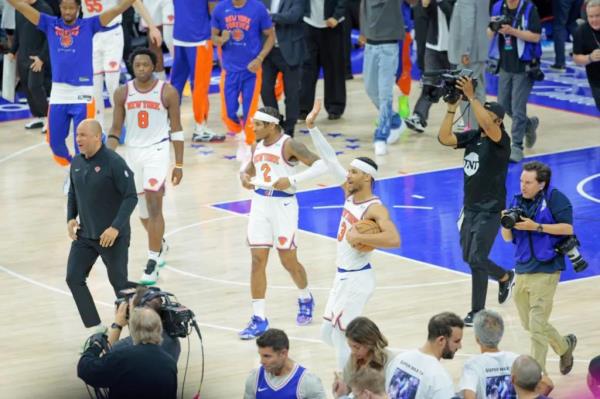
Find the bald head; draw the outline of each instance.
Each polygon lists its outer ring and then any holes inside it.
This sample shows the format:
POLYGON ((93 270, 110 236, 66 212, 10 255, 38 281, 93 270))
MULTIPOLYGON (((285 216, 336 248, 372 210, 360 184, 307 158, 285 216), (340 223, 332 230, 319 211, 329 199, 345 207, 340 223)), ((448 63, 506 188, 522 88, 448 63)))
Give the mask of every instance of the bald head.
POLYGON ((528 392, 534 392, 538 384, 542 378, 542 369, 536 360, 532 357, 528 355, 521 355, 513 363, 511 372, 514 385, 528 392))
POLYGON ((89 158, 95 154, 102 147, 102 128, 99 122, 93 119, 85 119, 77 126, 76 133, 76 140, 79 151, 81 153, 87 158, 89 158))

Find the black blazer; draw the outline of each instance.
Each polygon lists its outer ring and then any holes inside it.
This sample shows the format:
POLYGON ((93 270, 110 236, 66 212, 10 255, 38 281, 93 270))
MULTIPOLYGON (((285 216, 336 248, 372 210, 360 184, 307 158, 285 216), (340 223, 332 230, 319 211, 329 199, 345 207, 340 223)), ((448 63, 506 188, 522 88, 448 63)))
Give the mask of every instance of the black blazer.
MULTIPOLYGON (((303 17, 306 13, 309 7, 309 0, 281 0, 277 12, 270 15, 275 27, 275 31, 277 42, 283 57, 288 65, 293 66, 301 65, 307 53, 306 45, 304 39, 304 34, 303 17)), ((270 12, 271 4, 271 0, 262 0, 270 12)))

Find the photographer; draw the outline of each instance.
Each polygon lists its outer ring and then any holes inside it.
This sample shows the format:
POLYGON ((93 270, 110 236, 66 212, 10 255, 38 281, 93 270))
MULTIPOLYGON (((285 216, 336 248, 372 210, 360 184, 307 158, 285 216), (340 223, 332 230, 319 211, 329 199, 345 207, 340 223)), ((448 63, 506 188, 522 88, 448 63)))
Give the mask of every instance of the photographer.
POLYGON ((511 162, 520 162, 523 158, 523 138, 527 148, 532 148, 535 143, 537 136, 536 130, 540 120, 536 117, 527 118, 527 101, 535 80, 543 80, 543 74, 540 69, 541 46, 539 42, 541 37, 541 21, 536 7, 530 0, 500 0, 493 5, 491 14, 492 20, 488 29, 488 36, 492 39, 488 56, 493 74, 498 73, 498 101, 504 108, 512 119, 511 136, 512 134, 511 162))
POLYGON ((573 60, 578 65, 585 66, 588 80, 597 109, 600 111, 600 0, 588 0, 586 6, 587 22, 578 27, 573 39, 573 60))
POLYGON ((546 357, 549 343, 560 358, 560 372, 564 375, 569 373, 573 365, 573 351, 577 342, 575 335, 561 336, 549 322, 554 296, 560 277, 560 272, 565 269, 565 257, 554 249, 567 237, 573 234, 573 219, 571 203, 565 195, 558 190, 550 186, 551 170, 547 165, 537 161, 524 163, 520 181, 521 193, 514 196, 510 210, 503 212, 502 227, 501 234, 505 241, 516 244, 516 269, 515 302, 522 325, 531 335, 531 354, 538 362, 545 372, 546 357), (514 209, 519 209, 515 216, 514 209))
POLYGON ((119 351, 111 351, 100 357, 106 342, 104 335, 96 334, 90 338, 90 344, 81 357, 77 367, 78 375, 85 383, 97 388, 109 388, 108 397, 112 399, 123 398, 152 398, 161 399, 176 398, 177 390, 177 366, 175 360, 160 347, 162 327, 160 318, 156 312, 149 308, 138 308, 132 308, 129 323, 134 345, 119 351))
MULTIPOLYGON (((111 326, 108 336, 108 342, 112 345, 111 351, 121 351, 134 345, 132 335, 122 339, 119 338, 123 328, 128 325, 127 317, 128 315, 128 309, 133 309, 137 307, 143 307, 152 309, 160 316, 161 299, 156 292, 144 286, 138 286, 130 304, 123 302, 118 306, 115 316, 115 321, 111 326)), ((162 341, 160 345, 164 351, 172 357, 177 362, 181 352, 180 340, 176 337, 171 337, 165 330, 163 324, 162 335, 162 341)))
POLYGON ((457 79, 456 87, 462 94, 462 98, 468 101, 480 128, 457 134, 452 133, 453 120, 459 103, 458 98, 453 98, 454 103, 448 103, 447 113, 441 125, 438 138, 442 145, 465 149, 464 160, 464 200, 463 211, 459 220, 460 240, 464 260, 469 264, 472 272, 472 289, 471 310, 464 319, 465 325, 472 326, 474 315, 480 310, 484 309, 489 275, 499 281, 499 290, 498 299, 500 304, 504 303, 510 295, 515 274, 511 271, 506 271, 488 258, 500 225, 500 212, 505 206, 506 189, 505 184, 510 153, 510 139, 503 126, 504 109, 500 104, 487 102, 482 105, 475 97, 472 79, 464 77, 457 79))

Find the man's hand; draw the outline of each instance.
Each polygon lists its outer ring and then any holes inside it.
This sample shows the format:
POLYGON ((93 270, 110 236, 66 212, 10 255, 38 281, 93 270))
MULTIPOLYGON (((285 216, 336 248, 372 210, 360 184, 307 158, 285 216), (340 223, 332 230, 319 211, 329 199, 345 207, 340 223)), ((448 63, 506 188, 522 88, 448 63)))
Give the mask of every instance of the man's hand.
POLYGON ((334 397, 337 398, 347 395, 351 392, 350 391, 345 383, 339 374, 338 372, 334 373, 334 381, 332 387, 332 392, 334 397))
POLYGON ((537 229, 538 223, 535 222, 531 219, 525 217, 521 217, 521 222, 516 223, 513 227, 517 230, 528 231, 534 231, 537 229))
POLYGON ((596 62, 600 61, 600 49, 596 49, 590 54, 590 58, 592 62, 596 62))
POLYGON ((240 174, 240 179, 243 187, 250 190, 254 190, 256 188, 250 182, 251 176, 248 174, 243 172, 241 173, 240 174))
POLYGON ((129 306, 127 302, 124 302, 120 303, 116 311, 115 318, 115 323, 123 327, 127 325, 127 311, 129 306))
POLYGON ((313 108, 311 111, 307 116, 305 122, 308 129, 311 129, 315 127, 314 123, 321 109, 321 102, 319 99, 315 99, 314 106, 313 104, 313 108))
POLYGON ((517 30, 510 25, 505 24, 501 26, 501 28, 497 31, 502 34, 507 35, 515 36, 515 31, 517 30))
POLYGON ((172 172, 171 181, 174 186, 176 186, 181 182, 183 174, 183 172, 182 168, 175 167, 172 172))
POLYGON ((43 61, 37 56, 30 56, 29 58, 33 61, 31 65, 30 64, 30 69, 34 72, 40 72, 42 69, 43 65, 43 61))
POLYGON ((328 28, 334 28, 338 25, 338 21, 334 18, 333 17, 329 18, 325 21, 328 28))
POLYGON ((73 240, 77 240, 77 231, 78 231, 80 227, 76 219, 70 219, 67 224, 69 237, 73 240))
POLYGON ((224 45, 230 38, 230 31, 226 30, 224 30, 221 32, 220 39, 220 45, 224 45))
POLYGON ((363 34, 359 34, 358 41, 358 43, 357 41, 359 47, 364 47, 366 44, 366 38, 363 34))
POLYGON ((289 178, 285 177, 280 177, 273 185, 273 189, 282 191, 283 190, 288 189, 291 185, 289 178))
POLYGON ((466 66, 468 66, 470 63, 470 59, 469 55, 465 55, 467 54, 463 55, 462 55, 461 59, 461 63, 466 66))
POLYGON ((457 80, 456 88, 457 88, 463 92, 464 96, 468 99, 473 99, 475 95, 474 93, 474 89, 472 79, 468 77, 462 77, 457 80))
POLYGON ((354 247, 356 245, 360 244, 359 236, 360 234, 357 230, 352 227, 346 233, 346 239, 350 245, 354 247))
POLYGON ((247 69, 252 72, 255 73, 257 73, 259 69, 260 69, 262 64, 262 60, 261 59, 257 57, 248 64, 247 69))
POLYGON ((152 43, 159 48, 162 44, 162 36, 160 31, 156 26, 152 26, 148 28, 148 37, 151 43, 152 43))
POLYGON ((111 247, 114 243, 119 233, 119 231, 113 227, 111 226, 106 229, 102 234, 99 241, 101 247, 108 248, 106 247, 111 247))

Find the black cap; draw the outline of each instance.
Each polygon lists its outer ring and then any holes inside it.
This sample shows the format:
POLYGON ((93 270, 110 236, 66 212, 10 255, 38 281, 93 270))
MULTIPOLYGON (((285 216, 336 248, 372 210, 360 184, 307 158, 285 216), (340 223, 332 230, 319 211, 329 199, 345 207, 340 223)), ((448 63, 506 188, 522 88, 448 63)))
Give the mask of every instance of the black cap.
POLYGON ((484 108, 494 113, 498 118, 503 119, 505 115, 505 111, 503 107, 499 103, 495 102, 485 102, 484 104, 484 108))

